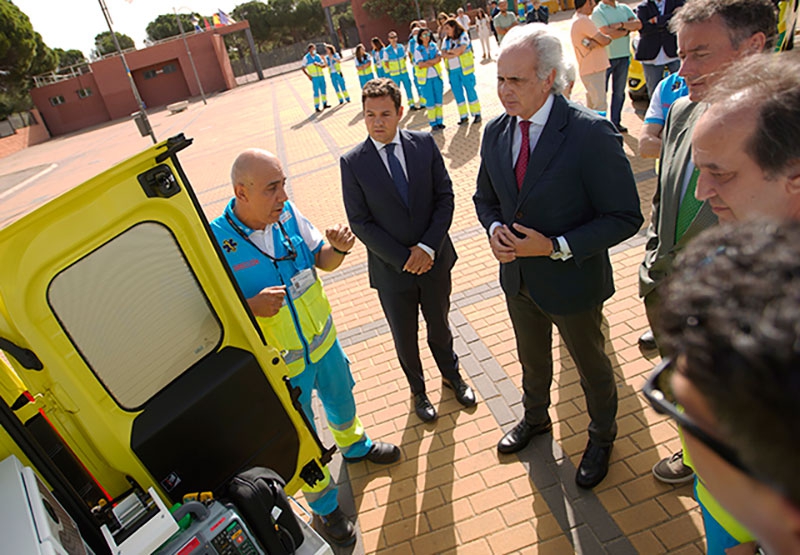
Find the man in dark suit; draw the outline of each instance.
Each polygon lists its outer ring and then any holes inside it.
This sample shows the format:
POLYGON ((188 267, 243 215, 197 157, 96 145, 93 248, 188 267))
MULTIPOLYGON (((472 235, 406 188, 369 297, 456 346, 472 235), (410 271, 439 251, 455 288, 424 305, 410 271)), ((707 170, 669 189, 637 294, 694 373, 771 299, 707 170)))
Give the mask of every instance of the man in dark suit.
POLYGON ((399 360, 414 396, 416 414, 424 421, 435 420, 436 411, 427 397, 418 345, 418 315, 420 308, 428 328, 428 344, 443 378, 443 385, 453 390, 458 401, 466 407, 476 404, 474 393, 461 377, 448 321, 451 287, 451 271, 457 257, 448 233, 455 205, 452 185, 439 149, 429 133, 397 130, 403 112, 399 88, 390 79, 375 79, 366 84, 361 94, 369 138, 341 158, 341 171, 344 204, 352 230, 368 249, 368 267, 371 287, 377 289, 380 301, 391 330, 399 360))
POLYGON ((636 15, 643 25, 639 31, 640 39, 636 48, 635 58, 642 63, 648 95, 652 97, 656 87, 663 77, 664 69, 670 74, 677 72, 680 64, 677 52, 677 41, 675 33, 669 28, 669 23, 675 11, 684 4, 684 0, 643 0, 636 8, 636 15))
POLYGON ((524 417, 498 444, 499 453, 512 453, 523 449, 535 435, 548 432, 552 426, 548 413, 552 375, 551 334, 554 323, 578 368, 590 418, 588 444, 576 475, 577 485, 591 489, 605 477, 616 430, 617 393, 613 370, 604 349, 605 340, 601 328, 603 302, 614 293, 608 248, 635 234, 643 222, 633 175, 623 150, 621 138, 608 121, 566 100, 560 93, 565 85, 563 55, 559 38, 545 27, 533 24, 512 29, 503 42, 497 64, 498 94, 506 112, 488 124, 481 144, 481 162, 474 199, 479 220, 489 233, 491 250, 500 263, 500 279, 516 336, 519 358, 523 369, 524 417))

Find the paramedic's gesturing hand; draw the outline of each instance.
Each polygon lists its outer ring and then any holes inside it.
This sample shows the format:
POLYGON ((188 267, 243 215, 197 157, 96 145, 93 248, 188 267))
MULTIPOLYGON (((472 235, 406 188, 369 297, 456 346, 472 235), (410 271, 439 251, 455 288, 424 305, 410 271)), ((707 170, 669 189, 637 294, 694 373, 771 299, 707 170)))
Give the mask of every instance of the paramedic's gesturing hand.
POLYGON ((277 314, 283 303, 286 292, 286 287, 282 285, 264 288, 257 294, 253 297, 247 299, 248 305, 256 317, 271 317, 277 314))

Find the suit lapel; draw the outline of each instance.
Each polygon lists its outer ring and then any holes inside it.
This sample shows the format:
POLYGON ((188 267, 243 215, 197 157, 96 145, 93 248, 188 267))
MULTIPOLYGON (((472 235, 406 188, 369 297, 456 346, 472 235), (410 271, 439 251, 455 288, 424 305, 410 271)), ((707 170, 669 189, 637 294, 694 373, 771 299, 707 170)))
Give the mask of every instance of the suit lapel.
POLYGON ((558 94, 554 99, 553 105, 547 121, 541 132, 535 147, 531 155, 521 191, 517 203, 518 207, 535 186, 537 182, 544 172, 552 159, 558 152, 564 140, 563 128, 567 122, 567 102, 558 94))
POLYGON ((516 178, 514 170, 514 163, 512 147, 516 124, 516 117, 510 116, 505 116, 507 119, 505 129, 501 131, 498 137, 498 145, 497 152, 506 153, 506 158, 498 161, 502 174, 501 183, 507 187, 507 192, 511 198, 517 198, 518 194, 516 178))
MULTIPOLYGON (((675 149, 675 159, 677 163, 669 169, 671 170, 666 176, 668 183, 662 183, 669 192, 670 204, 666 213, 670 214, 670 219, 662 223, 664 238, 674 241, 676 231, 677 217, 680 207, 684 181, 686 180, 686 173, 691 157, 691 134, 695 124, 704 111, 699 105, 687 119, 686 124, 680 131, 675 141, 679 146, 675 149)), ((695 221, 699 224, 711 221, 717 221, 709 205, 705 202, 678 243, 682 244, 698 233, 698 229, 706 229, 695 225, 695 221), (692 227, 696 228, 692 233, 692 227)))

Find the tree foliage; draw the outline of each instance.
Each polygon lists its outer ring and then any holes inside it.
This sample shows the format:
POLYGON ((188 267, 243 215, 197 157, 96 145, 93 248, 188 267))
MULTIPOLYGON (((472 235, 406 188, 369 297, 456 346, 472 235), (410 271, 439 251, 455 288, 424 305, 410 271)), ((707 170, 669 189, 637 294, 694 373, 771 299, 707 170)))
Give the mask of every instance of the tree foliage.
POLYGON ((27 75, 36 54, 36 36, 29 19, 23 12, 8 0, 0 0, 0 83, 15 81, 27 75))
POLYGON ((29 75, 33 76, 52 71, 58 66, 58 58, 55 52, 46 45, 38 32, 34 32, 36 48, 34 58, 29 69, 29 75))
MULTIPOLYGON (((146 32, 148 37, 152 42, 179 35, 180 31, 176 17, 174 13, 160 15, 154 20, 149 23, 146 28, 146 32)), ((185 14, 178 14, 185 33, 192 33, 194 30, 194 24, 191 17, 197 17, 200 21, 203 18, 198 14, 185 14)))
MULTIPOLYGON (((110 32, 109 31, 105 31, 95 36, 95 47, 98 53, 102 56, 116 51, 116 47, 110 32)), ((115 31, 115 34, 122 50, 128 49, 134 47, 134 42, 132 38, 124 34, 115 31)))
POLYGON ((58 48, 53 49, 57 57, 59 68, 64 68, 86 62, 86 59, 82 51, 75 49, 65 50, 58 48))
MULTIPOLYGON (((414 0, 367 0, 363 5, 366 11, 373 17, 378 18, 387 15, 400 25, 407 23, 418 18, 417 11, 417 5, 414 0)), ((442 3, 442 0, 418 0, 420 13, 424 16, 432 11, 437 13, 442 3)))
POLYGON ((58 61, 56 53, 45 44, 40 34, 34 31, 29 19, 21 10, 8 0, 0 0, 0 119, 14 112, 30 108, 32 104, 28 91, 32 85, 32 76, 54 70, 58 61))
POLYGON ((238 20, 248 19, 254 40, 262 50, 278 46, 287 45, 314 38, 326 33, 326 21, 324 12, 318 0, 272 0, 267 4, 257 0, 251 0, 235 7, 232 12, 233 17, 238 20))

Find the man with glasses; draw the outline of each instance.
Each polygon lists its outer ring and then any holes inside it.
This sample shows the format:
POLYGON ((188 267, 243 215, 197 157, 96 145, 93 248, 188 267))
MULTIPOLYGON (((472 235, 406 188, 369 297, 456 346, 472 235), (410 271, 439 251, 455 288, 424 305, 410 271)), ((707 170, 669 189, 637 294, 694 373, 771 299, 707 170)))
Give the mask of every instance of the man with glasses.
POLYGON ((678 260, 675 271, 663 289, 664 302, 660 316, 660 339, 673 355, 658 365, 646 384, 644 394, 656 410, 673 418, 682 427, 687 451, 699 476, 714 498, 753 534, 769 555, 800 554, 800 480, 796 479, 799 454, 796 431, 800 428, 800 327, 800 221, 787 223, 754 222, 711 229, 693 241, 678 260))
MULTIPOLYGON (((357 415, 352 390, 354 382, 347 359, 337 338, 330 307, 315 269, 331 271, 339 267, 356 239, 347 226, 337 225, 325 231, 326 245, 321 234, 288 199, 285 188, 286 178, 279 160, 271 152, 249 148, 236 157, 231 173, 234 195, 221 216, 211 222, 211 228, 240 288, 268 343, 281 351, 292 386, 300 389, 300 403, 309 422, 314 422, 311 400, 311 389, 316 389, 323 406, 333 438, 348 463, 366 460, 379 464, 388 464, 399 460, 400 452, 396 446, 370 439, 357 415)), ((312 487, 304 486, 303 492, 314 514, 315 527, 337 545, 351 545, 355 540, 355 528, 338 506, 336 486, 325 466, 324 478, 312 487)))

